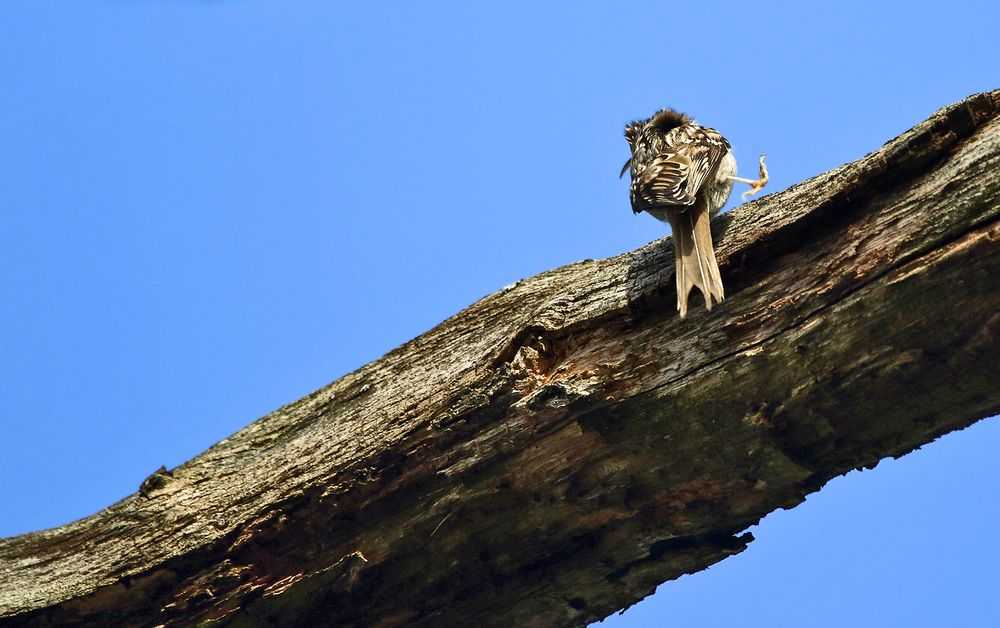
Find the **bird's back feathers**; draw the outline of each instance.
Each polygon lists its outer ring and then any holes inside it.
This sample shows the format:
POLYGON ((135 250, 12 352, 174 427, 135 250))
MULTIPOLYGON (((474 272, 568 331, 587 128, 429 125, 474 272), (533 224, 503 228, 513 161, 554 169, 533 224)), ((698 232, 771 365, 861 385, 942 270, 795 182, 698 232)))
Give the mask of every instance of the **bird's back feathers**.
POLYGON ((693 204, 695 197, 730 149, 728 141, 714 129, 705 128, 693 123, 687 123, 662 135, 656 127, 646 127, 640 135, 633 152, 631 163, 632 176, 631 199, 633 210, 637 213, 652 207, 693 204))

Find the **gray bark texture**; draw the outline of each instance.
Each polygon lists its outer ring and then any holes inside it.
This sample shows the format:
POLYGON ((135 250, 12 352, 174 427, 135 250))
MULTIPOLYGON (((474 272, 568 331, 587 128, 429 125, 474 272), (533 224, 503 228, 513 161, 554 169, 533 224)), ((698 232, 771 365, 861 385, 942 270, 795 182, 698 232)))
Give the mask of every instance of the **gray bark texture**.
POLYGON ((714 220, 713 228, 728 299, 708 313, 696 296, 687 321, 676 316, 671 242, 661 240, 615 258, 577 262, 506 287, 354 373, 262 418, 176 469, 152 475, 137 493, 88 518, 58 528, 0 540, 0 624, 126 626, 221 624, 235 626, 581 626, 635 603, 663 582, 701 569, 745 549, 753 537, 744 531, 774 509, 793 507, 834 477, 905 453, 1000 409, 1000 90, 957 102, 865 157, 786 190, 748 203, 714 220))

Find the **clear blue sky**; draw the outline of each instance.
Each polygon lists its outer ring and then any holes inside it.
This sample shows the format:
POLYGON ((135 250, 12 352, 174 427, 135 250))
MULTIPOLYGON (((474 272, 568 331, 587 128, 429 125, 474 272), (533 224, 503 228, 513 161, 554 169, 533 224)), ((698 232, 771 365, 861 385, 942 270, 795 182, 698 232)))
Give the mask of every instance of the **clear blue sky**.
MULTIPOLYGON (((867 153, 947 103, 1000 85, 997 3, 824 3, 824 7, 792 9, 793 3, 631 3, 77 0, 4 0, 0 10, 0 537, 58 525, 86 516, 132 492, 159 465, 176 466, 254 419, 359 367, 500 287, 552 267, 633 249, 667 232, 655 219, 632 215, 618 170, 628 155, 622 125, 671 105, 726 133, 748 175, 759 152, 769 154, 773 192, 867 153)), ((875 470, 839 479, 797 509, 767 517, 749 551, 700 574, 662 586, 658 594, 606 626, 995 626, 1000 426, 995 418, 875 470)))

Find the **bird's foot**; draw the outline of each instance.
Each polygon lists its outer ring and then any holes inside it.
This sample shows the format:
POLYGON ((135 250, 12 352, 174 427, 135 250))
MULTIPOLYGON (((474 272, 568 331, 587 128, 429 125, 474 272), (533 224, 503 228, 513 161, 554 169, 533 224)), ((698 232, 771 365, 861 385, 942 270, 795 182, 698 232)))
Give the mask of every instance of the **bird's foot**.
POLYGON ((767 168, 765 162, 766 155, 761 155, 759 159, 759 179, 753 180, 733 176, 728 178, 732 181, 746 183, 751 186, 751 189, 743 193, 740 197, 744 200, 749 196, 754 195, 767 185, 769 178, 767 168))

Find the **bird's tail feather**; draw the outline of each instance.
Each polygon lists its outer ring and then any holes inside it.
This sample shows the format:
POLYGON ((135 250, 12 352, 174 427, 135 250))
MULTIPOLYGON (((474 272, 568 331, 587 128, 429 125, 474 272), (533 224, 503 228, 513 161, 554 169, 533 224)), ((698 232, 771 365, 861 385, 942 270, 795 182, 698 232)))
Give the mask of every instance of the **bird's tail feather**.
POLYGON ((692 287, 698 287, 704 296, 707 309, 712 310, 713 300, 720 303, 724 298, 724 290, 713 247, 708 209, 703 199, 698 199, 695 204, 685 210, 669 210, 668 215, 672 230, 675 247, 677 297, 677 305, 681 318, 686 317, 688 296, 692 287))

